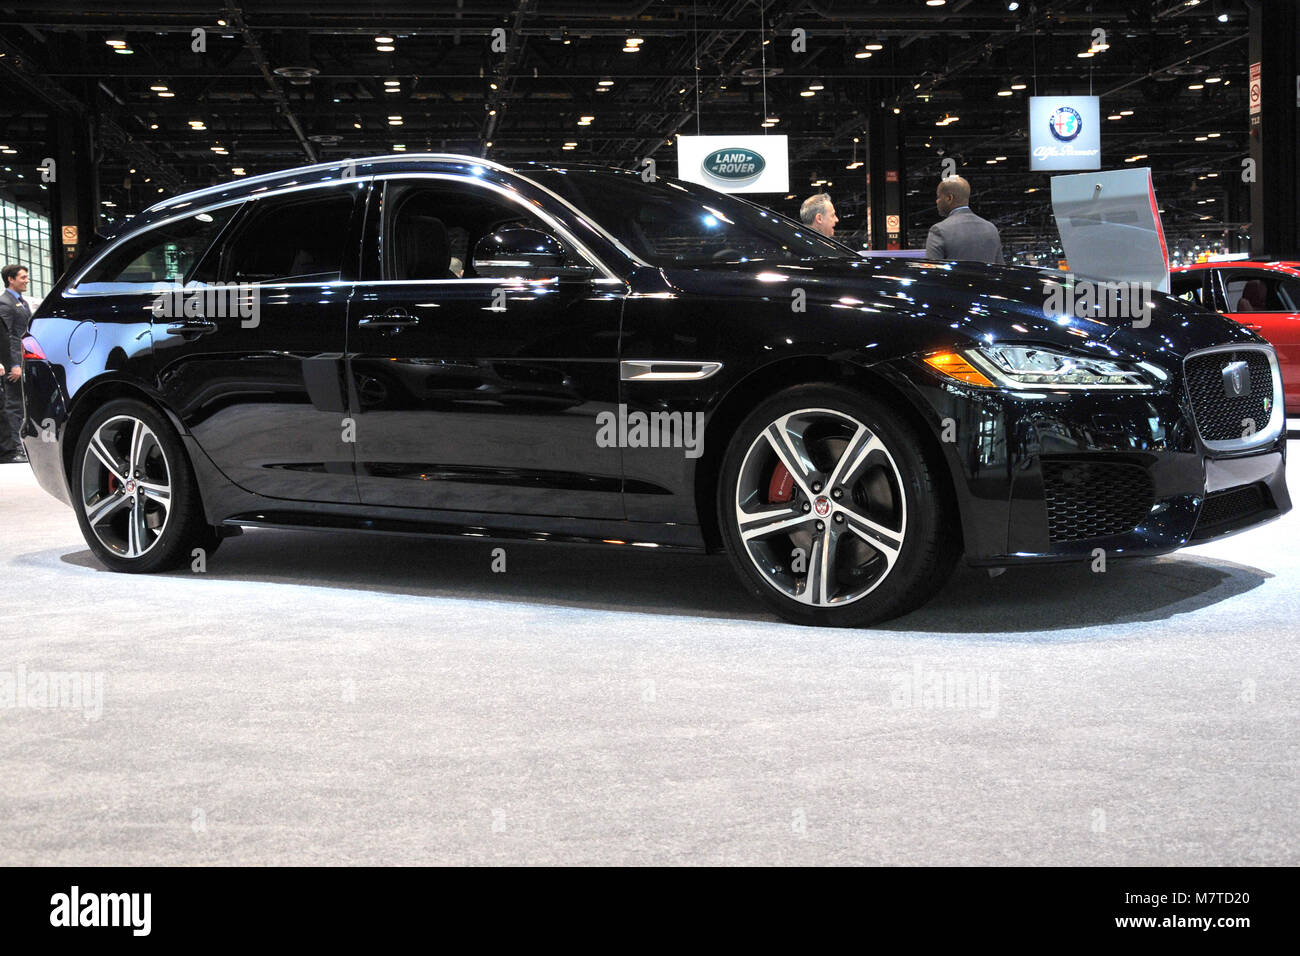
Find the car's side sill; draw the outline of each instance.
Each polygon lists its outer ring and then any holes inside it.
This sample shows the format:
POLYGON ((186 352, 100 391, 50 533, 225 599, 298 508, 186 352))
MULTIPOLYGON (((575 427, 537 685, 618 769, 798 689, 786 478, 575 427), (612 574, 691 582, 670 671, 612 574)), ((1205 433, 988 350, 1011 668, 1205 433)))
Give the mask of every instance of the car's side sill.
POLYGON ((279 528, 286 529, 351 531, 447 538, 475 537, 489 540, 520 541, 634 547, 697 553, 705 551, 698 526, 642 522, 602 522, 580 519, 533 519, 540 526, 526 529, 410 518, 384 517, 338 513, 264 509, 230 516, 222 522, 226 526, 279 528))

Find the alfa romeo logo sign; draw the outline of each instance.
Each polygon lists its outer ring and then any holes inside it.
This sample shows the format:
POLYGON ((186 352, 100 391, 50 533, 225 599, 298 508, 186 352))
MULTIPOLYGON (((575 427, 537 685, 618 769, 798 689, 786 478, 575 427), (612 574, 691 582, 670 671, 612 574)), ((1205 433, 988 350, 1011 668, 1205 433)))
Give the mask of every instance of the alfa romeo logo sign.
POLYGON ((701 169, 707 179, 731 185, 744 185, 756 181, 766 167, 766 162, 762 155, 752 150, 740 148, 725 148, 711 151, 705 155, 701 163, 701 169))
POLYGON ((1070 107, 1060 107, 1051 114, 1049 121, 1049 128, 1052 135, 1059 141, 1068 142, 1075 139, 1082 132, 1083 126, 1082 118, 1078 111, 1070 107))

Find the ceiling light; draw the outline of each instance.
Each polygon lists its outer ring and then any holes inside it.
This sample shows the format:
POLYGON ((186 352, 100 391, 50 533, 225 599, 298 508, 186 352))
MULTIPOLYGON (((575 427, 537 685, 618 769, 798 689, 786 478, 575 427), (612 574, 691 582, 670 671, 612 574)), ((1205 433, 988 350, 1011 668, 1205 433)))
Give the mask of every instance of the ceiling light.
POLYGON ((175 93, 170 91, 162 91, 157 94, 160 98, 175 98, 175 93))
POLYGON ((150 90, 156 92, 160 92, 167 91, 168 89, 167 85, 159 83, 150 86, 150 90))
POLYGON ((1010 83, 1010 89, 1014 91, 1021 91, 1027 89, 1027 84, 1023 83, 1010 83))
POLYGON ((879 43, 869 43, 865 45, 865 49, 869 51, 878 51, 883 50, 883 44, 879 43))
POLYGON ((1201 135, 1203 136, 1197 136, 1193 139, 1197 142, 1203 142, 1208 140, 1207 136, 1201 135))
POLYGON ((946 0, 926 0, 926 5, 934 7, 941 6, 946 4, 946 0))
POLYGON ((1003 161, 1007 160, 1007 156, 997 156, 994 158, 998 161, 1003 161))
POLYGON ((1008 11, 1013 12, 1019 8, 1020 4, 1017 0, 1013 0, 1007 4, 1008 11))
POLYGON ((376 36, 373 41, 377 44, 391 44, 395 42, 394 37, 388 36, 376 36))
POLYGON ((498 90, 498 84, 492 81, 489 85, 491 90, 495 91, 498 90))
POLYGON ((642 38, 632 37, 626 39, 625 44, 627 46, 638 46, 644 43, 644 40, 642 38))
POLYGON ((395 46, 388 44, 384 44, 382 45, 376 45, 376 52, 395 52, 395 46))
POLYGON ((155 130, 159 129, 159 125, 156 123, 154 123, 150 125, 150 130, 155 130))
POLYGON ((640 53, 640 46, 626 46, 622 49, 624 53, 640 53))
POLYGON ((1216 84, 1222 82, 1222 78, 1217 76, 1205 78, 1204 82, 1208 84, 1216 84))
POLYGON ((1076 54, 1077 58, 1092 58, 1096 53, 1090 49, 1076 54))
POLYGON ((808 90, 819 91, 825 88, 823 81, 816 79, 809 83, 808 90))
POLYGON ((1013 95, 1013 91, 1009 89, 1005 90, 1000 90, 997 92, 997 96, 1002 97, 1011 96, 1013 95))
POLYGON ((400 85, 400 80, 396 79, 387 79, 383 81, 386 87, 395 87, 400 85))
POLYGON ((810 97, 815 96, 815 91, 809 90, 805 90, 800 92, 800 97, 810 97))
MULTIPOLYGON (((614 81, 609 78, 603 78, 597 82, 597 86, 602 87, 611 87, 614 85, 614 81)), ((678 91, 680 92, 684 92, 684 88, 678 91)))
POLYGON ((246 170, 242 167, 232 167, 232 173, 237 176, 241 176, 246 175, 246 170))
POLYGON ((1133 110, 1121 110, 1120 112, 1120 116, 1127 117, 1135 114, 1133 110))
POLYGON ((105 44, 115 49, 123 48, 127 46, 127 40, 117 37, 112 37, 105 40, 105 44))
POLYGON ((392 149, 395 151, 405 151, 407 145, 403 144, 393 144, 392 149))
POLYGON ((1217 132, 1213 132, 1208 134, 1207 133, 1208 138, 1217 138, 1221 137, 1221 133, 1217 132))
POLYGON ((1189 84, 1187 88, 1189 90, 1195 91, 1204 89, 1204 84, 1200 83, 1189 84))
POLYGON ((134 53, 133 49, 127 47, 114 48, 114 53, 126 55, 130 55, 134 53))
POLYGON ((1111 114, 1107 116, 1108 120, 1116 121, 1122 119, 1121 114, 1111 114))
POLYGON ((1220 13, 1217 17, 1218 22, 1227 23, 1229 19, 1229 14, 1225 12, 1226 13, 1220 13))
POLYGON ((897 115, 901 114, 901 108, 899 107, 895 107, 893 108, 893 112, 896 116, 897 115))
POLYGON ((854 57, 858 59, 864 59, 872 57, 872 53, 867 51, 861 51, 854 54, 854 57))

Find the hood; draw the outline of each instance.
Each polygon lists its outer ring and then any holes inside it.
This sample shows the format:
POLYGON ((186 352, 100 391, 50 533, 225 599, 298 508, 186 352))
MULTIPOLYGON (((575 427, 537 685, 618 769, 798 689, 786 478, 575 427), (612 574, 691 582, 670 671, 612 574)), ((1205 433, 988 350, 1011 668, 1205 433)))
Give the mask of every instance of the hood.
POLYGON ((1158 292, 1117 318, 1092 318, 1073 276, 1054 270, 964 262, 941 262, 902 258, 877 257, 869 259, 827 259, 788 263, 753 262, 686 269, 664 268, 663 275, 670 285, 686 294, 770 298, 790 296, 796 287, 804 290, 810 316, 817 307, 834 309, 839 316, 856 311, 876 321, 889 315, 917 331, 916 340, 946 340, 953 348, 991 342, 1021 342, 1094 353, 1125 353, 1150 360, 1176 358, 1211 345, 1262 340, 1237 323, 1193 303, 1158 292))

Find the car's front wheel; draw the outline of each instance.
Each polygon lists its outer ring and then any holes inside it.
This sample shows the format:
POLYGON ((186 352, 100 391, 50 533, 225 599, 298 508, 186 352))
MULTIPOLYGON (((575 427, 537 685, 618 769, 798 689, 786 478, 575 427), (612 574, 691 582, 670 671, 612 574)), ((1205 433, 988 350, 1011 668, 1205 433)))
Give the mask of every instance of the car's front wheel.
POLYGON ((76 443, 71 472, 74 506, 84 538, 99 561, 113 571, 150 572, 174 568, 191 561, 194 548, 203 548, 209 555, 220 542, 214 529, 206 523, 193 473, 180 440, 166 418, 153 407, 133 399, 116 399, 104 405, 87 420, 76 443))
POLYGON ((731 440, 723 461, 718 498, 720 528, 734 567, 753 593, 788 620, 798 623, 837 626, 863 626, 903 614, 929 599, 947 578, 960 549, 955 513, 913 427, 887 406, 840 386, 810 385, 787 389, 759 405, 740 425, 731 440))

